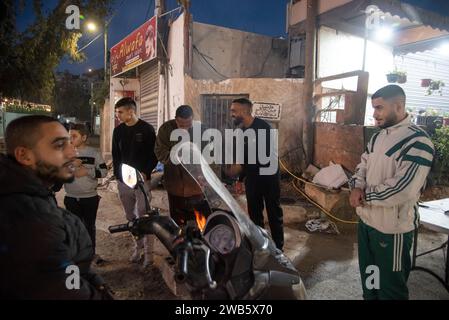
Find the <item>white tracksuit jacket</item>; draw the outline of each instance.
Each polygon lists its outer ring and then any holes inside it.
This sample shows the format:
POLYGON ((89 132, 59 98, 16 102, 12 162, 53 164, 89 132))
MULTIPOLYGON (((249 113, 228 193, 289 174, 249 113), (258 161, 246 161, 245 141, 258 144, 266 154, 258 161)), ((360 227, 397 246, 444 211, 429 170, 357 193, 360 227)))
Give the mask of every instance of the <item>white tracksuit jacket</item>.
POLYGON ((394 234, 405 233, 413 230, 419 225, 419 219, 417 203, 433 161, 434 147, 426 132, 411 123, 411 117, 407 116, 403 121, 391 127, 384 129, 373 135, 361 158, 361 162, 357 167, 356 172, 349 183, 352 188, 359 188, 365 191, 365 203, 363 207, 358 207, 356 210, 362 221, 366 224, 385 234, 394 234))

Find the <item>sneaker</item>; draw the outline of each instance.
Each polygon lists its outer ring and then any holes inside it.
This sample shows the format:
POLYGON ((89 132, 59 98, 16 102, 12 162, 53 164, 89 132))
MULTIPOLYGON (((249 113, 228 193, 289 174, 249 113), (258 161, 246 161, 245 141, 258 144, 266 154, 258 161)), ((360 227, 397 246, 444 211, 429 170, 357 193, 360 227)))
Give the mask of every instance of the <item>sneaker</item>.
POLYGON ((107 261, 105 260, 100 256, 97 254, 95 254, 94 257, 93 262, 98 266, 103 264, 107 261))
POLYGON ((134 263, 138 263, 140 261, 141 257, 141 252, 139 250, 135 249, 129 260, 130 262, 134 263))

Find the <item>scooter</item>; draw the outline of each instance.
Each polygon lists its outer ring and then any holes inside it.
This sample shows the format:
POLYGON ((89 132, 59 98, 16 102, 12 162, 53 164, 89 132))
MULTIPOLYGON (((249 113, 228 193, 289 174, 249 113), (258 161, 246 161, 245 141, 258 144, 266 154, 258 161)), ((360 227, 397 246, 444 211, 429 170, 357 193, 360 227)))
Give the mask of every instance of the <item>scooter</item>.
POLYGON ((196 145, 188 141, 179 145, 175 152, 177 160, 199 185, 210 210, 207 219, 202 212, 195 212, 196 221, 189 221, 181 228, 168 216, 160 215, 159 210, 150 208, 142 176, 137 170, 125 164, 121 168, 124 183, 133 188, 139 188, 145 195, 148 214, 125 224, 109 227, 110 233, 129 231, 136 237, 152 234, 158 238, 176 262, 175 273, 175 281, 185 284, 195 299, 247 300, 266 299, 301 300, 306 299, 306 292, 299 273, 282 251, 278 250, 267 232, 253 223, 212 170, 196 145))

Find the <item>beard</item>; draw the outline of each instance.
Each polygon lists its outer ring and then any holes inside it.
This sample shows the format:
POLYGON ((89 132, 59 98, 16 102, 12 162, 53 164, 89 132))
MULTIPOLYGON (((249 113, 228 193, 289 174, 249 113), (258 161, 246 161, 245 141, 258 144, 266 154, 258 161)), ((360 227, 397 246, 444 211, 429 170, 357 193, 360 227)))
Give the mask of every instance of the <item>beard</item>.
POLYGON ((237 126, 241 125, 242 121, 243 123, 243 118, 239 117, 237 117, 233 119, 233 122, 235 126, 237 126))
POLYGON ((385 119, 383 124, 378 126, 383 129, 393 126, 399 122, 397 117, 396 114, 392 113, 385 118, 385 119))
POLYGON ((67 177, 63 177, 61 172, 65 166, 66 166, 72 162, 66 162, 63 166, 59 167, 45 162, 40 159, 36 164, 35 174, 43 181, 49 184, 60 184, 69 183, 73 182, 75 178, 74 175, 67 177))

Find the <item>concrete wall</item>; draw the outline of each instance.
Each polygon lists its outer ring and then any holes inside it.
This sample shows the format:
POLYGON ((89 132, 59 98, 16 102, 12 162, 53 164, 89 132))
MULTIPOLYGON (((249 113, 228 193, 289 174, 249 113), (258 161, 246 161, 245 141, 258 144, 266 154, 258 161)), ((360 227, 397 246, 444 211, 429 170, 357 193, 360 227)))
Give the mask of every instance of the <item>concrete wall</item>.
POLYGON ((300 157, 303 153, 299 148, 302 135, 302 125, 303 113, 301 104, 302 98, 302 79, 283 79, 287 66, 287 58, 288 46, 287 41, 231 29, 197 23, 193 23, 192 36, 192 42, 197 50, 192 47, 192 58, 191 75, 185 74, 184 15, 182 15, 171 24, 167 50, 169 55, 169 67, 164 90, 164 109, 161 117, 165 121, 173 118, 177 107, 182 104, 189 104, 194 108, 195 120, 201 120, 201 94, 249 94, 250 99, 254 101, 272 103, 278 103, 282 105, 281 121, 272 125, 279 128, 279 148, 281 156, 288 153, 283 159, 292 170, 300 168, 300 157), (205 58, 216 70, 206 63, 205 58), (232 78, 226 80, 224 76, 232 78))
POLYGON ((243 78, 235 79, 230 79, 219 82, 215 82, 211 80, 196 80, 186 76, 185 99, 185 103, 189 104, 193 107, 195 114, 195 119, 201 120, 201 94, 249 94, 249 98, 253 101, 272 103, 278 103, 282 105, 281 121, 278 123, 272 123, 272 127, 278 127, 279 131, 279 153, 283 161, 293 170, 299 169, 302 156, 302 149, 300 149, 302 136, 302 121, 304 114, 301 103, 302 99, 303 83, 303 79, 270 79, 266 78, 252 79, 243 78))
POLYGON ((184 91, 185 87, 184 72, 185 59, 184 54, 185 50, 184 43, 184 23, 185 15, 183 14, 171 24, 170 29, 167 51, 168 50, 170 66, 168 72, 168 88, 166 87, 164 91, 166 98, 164 105, 163 119, 166 121, 174 118, 176 109, 179 105, 184 104, 184 91))
POLYGON ((241 31, 227 28, 194 22, 192 33, 193 37, 192 58, 192 77, 195 79, 211 79, 216 81, 220 81, 229 78, 284 78, 287 70, 288 42, 283 39, 275 39, 271 37, 241 31))
POLYGON ((107 99, 100 115, 100 149, 105 159, 111 159, 112 143, 112 135, 115 124, 115 114, 114 105, 121 97, 118 91, 135 91, 135 97, 138 108, 138 114, 140 109, 140 83, 138 79, 111 78, 110 83, 110 99, 107 99))
POLYGON ((360 162, 360 157, 365 148, 364 127, 357 125, 345 125, 330 123, 315 123, 314 132, 314 152, 313 163, 317 166, 322 168, 328 166, 330 161, 340 165, 354 173, 356 167, 360 162))
MULTIPOLYGON (((317 59, 318 67, 318 77, 324 77, 357 70, 362 70, 363 65, 364 39, 326 27, 320 27, 318 42, 318 55, 317 59)), ((366 53, 366 64, 365 71, 369 72, 369 82, 368 93, 372 94, 378 89, 387 84, 386 74, 394 69, 394 61, 393 50, 391 47, 368 41, 366 53)), ((357 86, 357 78, 353 77, 340 80, 331 81, 323 83, 323 87, 337 89, 355 90, 357 86)), ((370 101, 368 100, 365 119, 365 125, 373 125, 374 121, 372 116, 373 112, 370 101)))
MULTIPOLYGON (((307 15, 306 5, 308 0, 301 0, 292 6, 287 14, 289 15, 288 20, 287 20, 291 26, 297 23, 301 22, 305 20, 307 15)), ((352 1, 353 0, 315 0, 318 1, 318 13, 321 14, 343 5, 352 1)))
MULTIPOLYGON (((356 70, 362 70, 363 65, 364 39, 356 36, 355 36, 326 27, 320 27, 319 33, 318 50, 318 76, 323 77, 356 70)), ((369 93, 373 93, 382 86, 386 84, 386 74, 394 68, 394 60, 392 47, 379 44, 368 40, 366 54, 366 71, 370 73, 369 86, 369 93)), ((342 84, 346 89, 353 90, 357 86, 355 77, 352 82, 347 80, 343 82, 340 80, 334 82, 332 88, 341 89, 342 84)))

